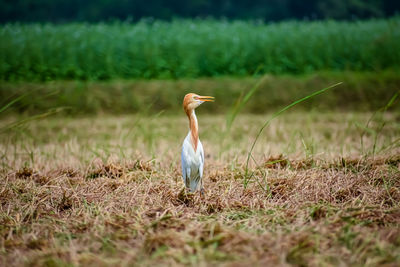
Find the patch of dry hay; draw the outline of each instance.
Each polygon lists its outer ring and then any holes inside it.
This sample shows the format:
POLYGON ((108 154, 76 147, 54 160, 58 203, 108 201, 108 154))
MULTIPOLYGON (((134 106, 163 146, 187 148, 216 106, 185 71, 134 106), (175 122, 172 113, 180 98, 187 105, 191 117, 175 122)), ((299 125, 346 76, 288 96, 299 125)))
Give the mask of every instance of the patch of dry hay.
MULTIPOLYGON (((233 171, 210 165, 205 180, 206 196, 186 193, 180 180, 149 162, 139 160, 130 162, 102 164, 94 163, 83 170, 67 168, 44 171, 25 168, 7 173, 0 181, 1 231, 2 262, 10 266, 25 263, 40 265, 57 260, 83 265, 112 264, 127 264, 139 261, 145 264, 191 264, 190 258, 196 263, 214 262, 282 264, 287 263, 304 264, 368 262, 371 257, 379 263, 392 256, 392 262, 399 262, 394 254, 400 249, 399 229, 400 219, 400 173, 392 168, 399 162, 384 158, 375 160, 359 160, 341 159, 339 164, 332 162, 315 162, 311 164, 297 160, 285 159, 285 164, 266 163, 261 169, 255 169, 253 180, 247 188, 243 187, 242 178, 244 170, 233 171), (377 247, 391 249, 382 256, 373 252, 377 247), (266 183, 254 181, 262 178, 262 171, 267 171, 266 183), (352 250, 363 245, 362 252, 355 256, 352 250)), ((179 170, 172 170, 173 174, 179 174, 179 170)))

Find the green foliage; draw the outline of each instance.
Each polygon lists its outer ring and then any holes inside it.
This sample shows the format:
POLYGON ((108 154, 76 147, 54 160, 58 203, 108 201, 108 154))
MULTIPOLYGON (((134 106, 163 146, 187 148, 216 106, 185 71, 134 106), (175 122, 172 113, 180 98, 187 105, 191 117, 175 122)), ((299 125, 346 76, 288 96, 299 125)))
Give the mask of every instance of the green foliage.
POLYGON ((64 79, 96 80, 142 78, 174 79, 185 77, 203 77, 227 75, 246 76, 256 73, 291 74, 309 73, 319 70, 335 70, 375 71, 385 69, 400 69, 400 18, 396 17, 388 20, 373 20, 361 22, 336 22, 332 21, 316 22, 288 22, 272 24, 238 21, 230 22, 210 20, 175 20, 171 22, 151 21, 142 21, 135 24, 123 23, 101 24, 70 24, 62 25, 44 24, 8 24, 0 27, 0 80, 41 80, 64 79))
POLYGON ((72 81, 34 82, 0 82, 0 107, 5 107, 0 116, 6 116, 12 113, 38 114, 62 108, 62 113, 82 114, 111 113, 115 114, 132 113, 156 113, 163 111, 170 113, 182 112, 182 98, 189 91, 204 95, 211 95, 216 97, 216 105, 208 105, 201 113, 227 113, 226 121, 227 127, 231 125, 238 113, 263 113, 275 111, 293 101, 338 81, 344 81, 340 88, 325 93, 323 97, 310 99, 300 104, 296 109, 307 110, 345 110, 374 111, 387 104, 388 100, 400 89, 400 75, 396 72, 387 71, 383 72, 367 72, 363 73, 351 72, 324 72, 303 76, 274 76, 235 78, 231 77, 173 80, 156 80, 146 81, 142 80, 124 81, 72 81))

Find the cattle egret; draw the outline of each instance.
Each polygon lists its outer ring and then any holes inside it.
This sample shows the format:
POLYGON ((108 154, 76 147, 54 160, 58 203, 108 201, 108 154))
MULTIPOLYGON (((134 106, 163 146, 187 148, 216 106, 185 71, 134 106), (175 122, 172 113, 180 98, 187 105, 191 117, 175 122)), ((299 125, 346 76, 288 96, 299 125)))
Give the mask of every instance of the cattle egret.
POLYGON ((181 154, 182 174, 185 185, 191 192, 195 192, 199 189, 202 194, 203 190, 202 180, 204 163, 204 153, 202 144, 199 139, 198 128, 198 124, 197 119, 195 113, 195 109, 203 103, 206 102, 210 102, 214 101, 214 97, 208 96, 200 96, 194 93, 190 93, 184 96, 183 105, 184 110, 188 117, 189 121, 189 131, 183 143, 181 154))

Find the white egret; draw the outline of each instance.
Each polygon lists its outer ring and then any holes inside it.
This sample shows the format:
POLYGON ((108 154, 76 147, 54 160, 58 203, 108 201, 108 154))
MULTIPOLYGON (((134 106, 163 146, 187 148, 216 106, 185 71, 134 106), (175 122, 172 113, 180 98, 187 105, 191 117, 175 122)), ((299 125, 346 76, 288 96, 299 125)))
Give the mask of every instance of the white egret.
POLYGON ((192 192, 199 190, 201 194, 203 190, 202 180, 204 163, 204 153, 202 144, 200 141, 198 131, 198 124, 197 119, 195 113, 195 109, 203 103, 207 101, 208 102, 214 101, 214 97, 208 96, 200 96, 194 93, 190 93, 184 96, 183 105, 184 110, 188 117, 189 121, 189 131, 183 143, 181 155, 182 171, 183 180, 186 187, 192 192))

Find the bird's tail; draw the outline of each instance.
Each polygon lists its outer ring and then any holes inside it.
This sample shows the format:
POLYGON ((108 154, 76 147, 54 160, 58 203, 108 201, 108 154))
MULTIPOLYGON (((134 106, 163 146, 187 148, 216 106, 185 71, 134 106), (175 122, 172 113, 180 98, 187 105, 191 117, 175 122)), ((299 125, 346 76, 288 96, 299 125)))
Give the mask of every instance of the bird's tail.
POLYGON ((194 192, 198 190, 201 190, 202 184, 201 180, 200 175, 197 175, 190 180, 189 188, 191 192, 194 192))

